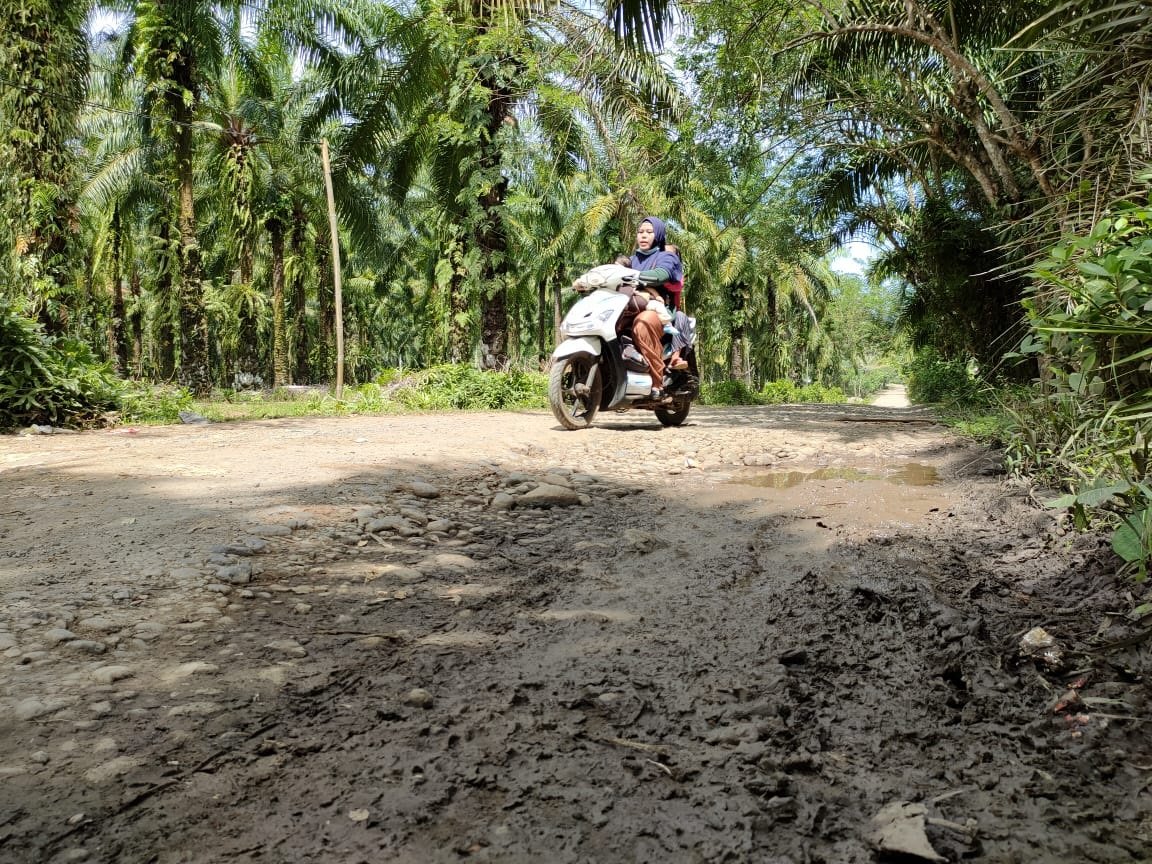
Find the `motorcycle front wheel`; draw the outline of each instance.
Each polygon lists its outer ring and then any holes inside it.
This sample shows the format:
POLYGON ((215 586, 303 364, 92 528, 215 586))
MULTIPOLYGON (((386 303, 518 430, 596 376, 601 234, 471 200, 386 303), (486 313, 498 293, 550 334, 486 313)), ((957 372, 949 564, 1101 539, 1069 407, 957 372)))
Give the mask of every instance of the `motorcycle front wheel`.
POLYGON ((674 400, 670 405, 656 408, 654 413, 662 425, 666 427, 673 426, 680 426, 686 419, 688 415, 691 403, 689 399, 674 400))
POLYGON ((599 408, 602 392, 602 385, 597 358, 589 354, 573 354, 556 360, 551 369, 549 379, 549 402, 555 416, 563 427, 570 430, 578 430, 590 426, 599 408))

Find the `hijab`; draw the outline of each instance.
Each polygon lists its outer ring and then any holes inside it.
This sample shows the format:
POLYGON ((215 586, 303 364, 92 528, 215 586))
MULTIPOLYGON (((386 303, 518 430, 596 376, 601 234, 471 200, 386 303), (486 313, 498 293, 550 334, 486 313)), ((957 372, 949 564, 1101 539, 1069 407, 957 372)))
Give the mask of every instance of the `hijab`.
POLYGON ((643 270, 650 270, 662 268, 668 271, 670 275, 668 282, 681 282, 683 277, 683 271, 682 264, 678 256, 666 251, 666 227, 663 221, 655 217, 646 217, 641 223, 647 222, 653 227, 654 235, 652 247, 648 250, 636 249, 631 259, 631 264, 634 269, 643 270))

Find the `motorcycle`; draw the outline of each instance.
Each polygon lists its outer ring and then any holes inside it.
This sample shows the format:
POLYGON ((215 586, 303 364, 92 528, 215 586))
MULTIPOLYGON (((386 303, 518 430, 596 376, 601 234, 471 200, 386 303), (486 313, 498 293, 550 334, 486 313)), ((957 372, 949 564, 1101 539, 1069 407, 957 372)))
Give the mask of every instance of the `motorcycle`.
MULTIPOLYGON (((695 347, 695 320, 689 319, 688 332, 682 334, 689 344, 681 350, 681 358, 688 363, 686 370, 671 370, 667 365, 664 380, 664 399, 650 399, 651 381, 646 364, 631 343, 630 334, 617 334, 617 324, 629 304, 630 294, 619 289, 636 285, 637 271, 617 265, 601 265, 584 274, 575 283, 585 294, 570 309, 559 327, 564 338, 552 354, 548 393, 552 412, 563 427, 570 430, 588 428, 600 410, 650 410, 663 426, 679 426, 687 419, 691 402, 699 396, 700 386, 695 347)), ((665 360, 672 354, 671 336, 666 331, 663 342, 665 360)))

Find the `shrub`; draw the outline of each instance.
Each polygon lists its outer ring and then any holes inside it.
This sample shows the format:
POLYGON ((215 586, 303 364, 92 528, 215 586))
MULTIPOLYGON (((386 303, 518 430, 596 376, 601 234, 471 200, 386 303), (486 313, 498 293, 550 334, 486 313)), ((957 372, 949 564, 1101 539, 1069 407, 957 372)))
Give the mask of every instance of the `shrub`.
POLYGON ((158 424, 179 422, 179 411, 192 409, 192 396, 186 388, 167 385, 154 385, 135 382, 126 382, 122 385, 118 400, 121 420, 132 423, 153 423, 158 424))
POLYGON ((934 351, 926 350, 917 354, 905 369, 908 397, 914 403, 954 403, 961 404, 975 400, 978 396, 981 387, 969 371, 966 362, 942 357, 934 351))
POLYGON ((797 389, 795 384, 788 380, 779 380, 765 383, 759 393, 761 404, 788 404, 798 401, 796 397, 797 389))
POLYGON ((547 378, 543 374, 515 369, 504 372, 482 371, 466 365, 441 365, 413 375, 394 391, 394 398, 406 407, 419 410, 498 410, 512 408, 543 407, 547 405, 547 378))
POLYGON ((98 362, 87 345, 70 339, 51 339, 44 335, 38 325, 15 312, 8 303, 0 301, 0 428, 7 429, 35 424, 74 428, 97 425, 105 422, 105 412, 114 407, 118 391, 118 381, 106 365, 98 362))
POLYGON ((799 403, 822 404, 835 404, 847 402, 847 397, 839 387, 828 387, 818 383, 813 383, 798 389, 795 394, 794 401, 799 403))
POLYGON ((736 380, 727 380, 705 385, 702 389, 701 400, 702 404, 711 405, 756 405, 763 404, 758 394, 742 381, 736 380))

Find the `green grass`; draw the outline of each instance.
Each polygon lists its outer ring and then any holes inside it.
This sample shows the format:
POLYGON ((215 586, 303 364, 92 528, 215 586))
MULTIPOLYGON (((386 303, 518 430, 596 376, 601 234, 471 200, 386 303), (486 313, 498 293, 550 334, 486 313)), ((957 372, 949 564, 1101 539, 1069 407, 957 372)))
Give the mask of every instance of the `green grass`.
POLYGON ((505 372, 482 372, 468 366, 446 365, 402 374, 396 370, 386 370, 373 382, 345 387, 341 399, 337 399, 332 390, 312 389, 298 393, 221 390, 208 400, 195 400, 182 388, 136 384, 126 384, 120 401, 121 423, 168 424, 180 422, 179 411, 192 411, 216 422, 303 417, 400 414, 442 410, 500 410, 547 407, 547 378, 542 373, 517 370, 505 372))

